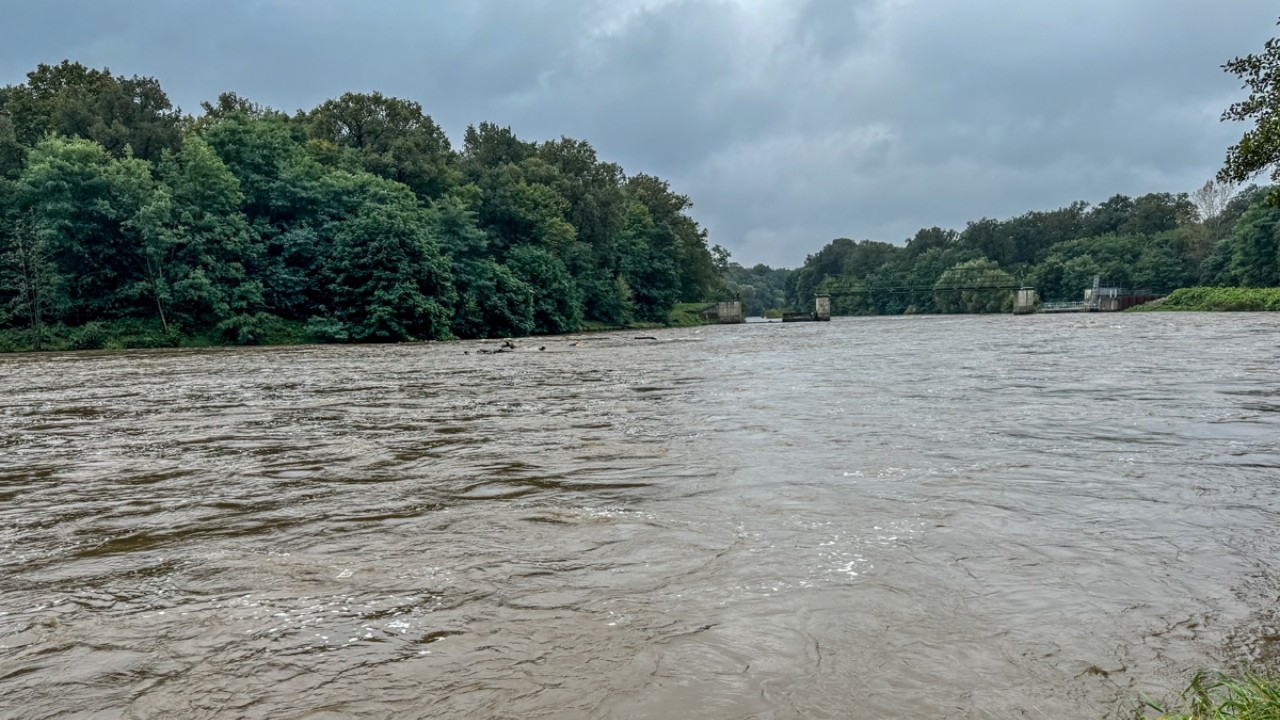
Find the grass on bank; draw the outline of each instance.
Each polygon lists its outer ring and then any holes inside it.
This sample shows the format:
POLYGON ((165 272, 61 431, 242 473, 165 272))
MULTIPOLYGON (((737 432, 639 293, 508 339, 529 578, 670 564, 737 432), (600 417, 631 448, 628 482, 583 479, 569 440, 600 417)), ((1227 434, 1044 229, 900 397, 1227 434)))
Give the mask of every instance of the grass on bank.
POLYGON ((1280 676, 1264 676, 1246 672, 1237 676, 1219 675, 1215 678, 1198 673, 1172 703, 1160 703, 1150 699, 1145 699, 1144 706, 1135 713, 1135 718, 1158 718, 1162 720, 1280 720, 1280 676))
POLYGON ((690 327, 708 324, 708 320, 704 319, 704 313, 714 308, 714 304, 704 303, 680 303, 675 306, 668 315, 667 322, 667 327, 690 327))
POLYGON ((1280 311, 1280 288, 1210 287, 1194 287, 1175 290, 1163 300, 1135 307, 1133 311, 1280 311))

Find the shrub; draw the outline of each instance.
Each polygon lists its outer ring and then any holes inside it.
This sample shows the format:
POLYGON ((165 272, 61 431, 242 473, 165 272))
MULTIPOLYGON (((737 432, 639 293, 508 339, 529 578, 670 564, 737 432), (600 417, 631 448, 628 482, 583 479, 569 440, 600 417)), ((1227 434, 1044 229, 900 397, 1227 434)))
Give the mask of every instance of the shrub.
POLYGON ((1280 311, 1280 288, 1210 287, 1194 287, 1176 290, 1157 306, 1147 310, 1190 311, 1280 311))

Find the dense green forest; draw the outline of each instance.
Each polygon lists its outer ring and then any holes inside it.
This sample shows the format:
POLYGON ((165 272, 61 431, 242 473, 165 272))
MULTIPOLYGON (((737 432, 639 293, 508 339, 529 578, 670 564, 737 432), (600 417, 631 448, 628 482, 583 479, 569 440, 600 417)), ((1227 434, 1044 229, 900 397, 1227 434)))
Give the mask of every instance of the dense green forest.
MULTIPOLYGON (((836 240, 808 258, 803 266, 785 277, 784 302, 795 308, 809 307, 816 292, 829 288, 872 290, 883 288, 919 288, 916 292, 876 293, 833 297, 834 312, 845 314, 876 314, 1004 311, 1011 302, 1010 293, 933 291, 934 287, 1019 284, 1036 288, 1045 301, 1079 300, 1095 276, 1110 284, 1162 294, 1178 288, 1196 286, 1271 287, 1280 285, 1280 209, 1268 202, 1269 189, 1250 186, 1239 193, 1231 183, 1212 181, 1193 194, 1154 193, 1135 198, 1117 195, 1094 207, 1080 201, 1056 210, 1031 212, 1007 220, 982 219, 969 222, 963 230, 922 229, 902 245, 873 241, 836 240)), ((767 268, 752 271, 753 276, 767 277, 767 268)))
POLYGON ((621 166, 600 160, 588 142, 566 138, 544 142, 521 141, 510 129, 486 123, 467 128, 460 151, 416 102, 373 94, 348 94, 291 116, 227 93, 193 117, 176 110, 157 81, 64 63, 31 71, 25 84, 0 88, 0 346, 23 347, 175 344, 185 340, 240 343, 310 340, 368 342, 559 333, 594 325, 663 322, 676 302, 709 300, 722 291, 721 271, 703 230, 689 215, 690 201, 656 176, 625 174, 621 166))

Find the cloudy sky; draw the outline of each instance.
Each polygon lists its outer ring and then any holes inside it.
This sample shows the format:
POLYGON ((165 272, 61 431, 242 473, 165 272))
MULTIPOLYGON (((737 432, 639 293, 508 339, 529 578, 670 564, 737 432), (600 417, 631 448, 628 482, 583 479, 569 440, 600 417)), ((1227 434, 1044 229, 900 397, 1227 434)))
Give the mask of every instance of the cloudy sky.
POLYGON ((510 126, 523 138, 582 137, 629 172, 661 175, 695 201, 694 215, 739 262, 795 266, 836 236, 902 242, 922 226, 956 227, 983 216, 1004 217, 1122 194, 1193 190, 1212 175, 1243 127, 1218 122, 1222 108, 1240 96, 1239 83, 1219 68, 1232 56, 1257 51, 1277 30, 1274 0, 537 0, 0 0, 0 83, 18 83, 35 65, 69 58, 119 74, 155 76, 186 111, 228 89, 281 110, 308 108, 345 91, 374 91, 418 100, 457 141, 468 124, 486 120, 510 126))

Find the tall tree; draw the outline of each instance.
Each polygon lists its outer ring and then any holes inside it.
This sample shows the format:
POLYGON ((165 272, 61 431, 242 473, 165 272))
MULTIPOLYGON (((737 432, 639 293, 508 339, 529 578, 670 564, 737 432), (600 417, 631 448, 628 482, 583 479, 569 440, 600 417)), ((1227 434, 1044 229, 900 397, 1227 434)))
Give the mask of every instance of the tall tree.
POLYGON ((523 281, 531 290, 532 332, 538 334, 568 333, 578 330, 583 318, 583 310, 581 292, 565 265, 558 257, 543 249, 531 247, 521 247, 512 252, 508 260, 508 265, 512 273, 523 281))
POLYGON ((529 176, 554 174, 555 170, 535 158, 530 158, 519 165, 507 164, 486 172, 480 186, 482 190, 479 222, 490 234, 489 248, 496 259, 502 260, 511 249, 527 245, 541 247, 562 256, 569 252, 577 241, 576 229, 568 219, 569 203, 551 186, 542 182, 530 181, 529 176))
POLYGON ((11 115, 11 111, 8 107, 8 101, 15 88, 3 86, 0 90, 0 179, 13 178, 19 174, 25 161, 26 148, 18 141, 11 115))
POLYGON ((256 118, 236 112, 206 128, 203 137, 237 181, 242 198, 240 208, 251 227, 251 241, 257 246, 247 255, 252 262, 248 273, 263 284, 264 303, 270 311, 288 319, 307 319, 316 308, 326 305, 328 290, 318 283, 329 249, 321 231, 333 218, 344 216, 359 199, 349 196, 345 178, 348 173, 332 173, 306 153, 303 132, 288 120, 275 116, 256 118))
POLYGON ((459 180, 449 142, 444 132, 416 102, 374 94, 347 93, 335 100, 326 101, 307 115, 311 137, 355 151, 363 168, 379 176, 405 184, 422 197, 432 198, 441 196, 459 180))
MULTIPOLYGON (((1246 99, 1232 104, 1222 115, 1224 121, 1254 122, 1254 127, 1246 131, 1239 142, 1229 148, 1223 167, 1218 174, 1218 180, 1242 183, 1270 168, 1272 180, 1280 181, 1280 83, 1280 38, 1271 38, 1265 42, 1262 52, 1238 57, 1222 65, 1225 71, 1240 78, 1249 95, 1246 99)), ((1273 204, 1280 204, 1280 189, 1272 189, 1269 197, 1273 204)))
POLYGON ((1280 210, 1269 204, 1258 204, 1245 213, 1233 230, 1229 243, 1231 253, 1229 267, 1233 281, 1245 286, 1260 287, 1272 287, 1280 285, 1280 210))
POLYGON ((357 202, 353 215, 336 220, 327 228, 332 235, 333 248, 325 272, 332 295, 332 318, 336 323, 335 339, 365 342, 442 339, 451 336, 452 306, 456 300, 453 279, 446 259, 441 255, 437 242, 429 235, 430 219, 406 187, 368 175, 350 177, 347 192, 357 202))
POLYGON ((679 277, 675 264, 677 253, 676 239, 669 226, 656 224, 648 210, 638 202, 630 206, 625 220, 622 236, 619 242, 621 259, 619 274, 630 290, 635 313, 640 319, 651 322, 661 322, 679 299, 679 277))
POLYGON ((62 278, 58 275, 49 249, 48 234, 35 231, 28 221, 10 221, 8 234, 0 235, 0 286, 10 291, 4 308, 0 308, 0 323, 17 321, 25 324, 28 329, 31 343, 36 352, 43 349, 47 320, 53 313, 62 278))
POLYGON ((154 299, 159 319, 168 333, 170 321, 175 319, 191 328, 208 328, 241 314, 256 312, 262 304, 262 284, 249 278, 247 269, 257 263, 249 255, 257 249, 251 241, 248 223, 240 210, 243 197, 236 178, 202 138, 189 137, 180 152, 166 155, 159 167, 161 186, 140 212, 135 225, 141 230, 146 272, 141 280, 144 291, 154 299))
POLYGON ((132 221, 152 193, 153 182, 148 164, 134 158, 113 159, 100 144, 84 139, 52 137, 39 143, 32 151, 23 172, 14 185, 14 201, 19 212, 29 221, 29 229, 44 239, 59 274, 66 278, 68 320, 77 323, 132 314, 136 308, 136 299, 130 285, 144 264, 140 242, 132 221))
POLYGON ((985 258, 961 263, 949 269, 940 276, 935 285, 935 302, 940 312, 953 313, 980 313, 999 312, 1012 307, 1012 291, 987 289, 994 286, 1003 286, 1013 283, 1013 277, 1001 269, 994 261, 985 258))
POLYGON ((520 140, 509 127, 503 127, 487 122, 483 122, 476 126, 468 126, 464 135, 464 145, 462 153, 463 166, 467 179, 474 182, 478 180, 486 169, 521 163, 536 152, 537 144, 520 140))
POLYGON ((127 148, 132 156, 151 161, 159 160, 164 150, 177 148, 181 141, 181 115, 154 78, 113 76, 108 69, 96 70, 66 60, 57 65, 40 65, 28 75, 27 83, 10 89, 5 107, 12 120, 17 140, 29 148, 49 134, 90 139, 100 144, 116 157, 125 157, 127 148))
POLYGON ((1196 214, 1195 207, 1186 193, 1151 193, 1135 199, 1128 218, 1121 228, 1122 234, 1141 235, 1154 235, 1172 230, 1195 221, 1196 214))

